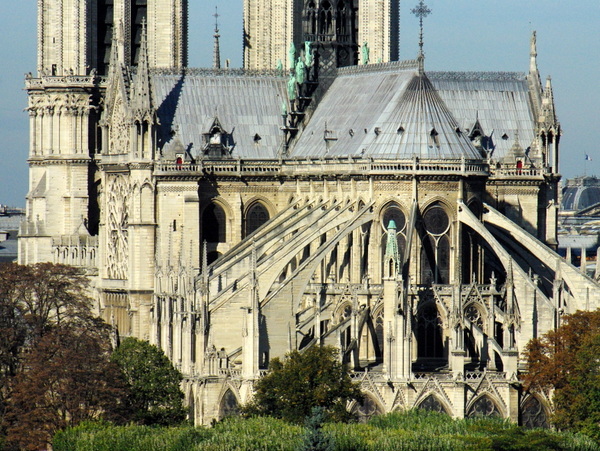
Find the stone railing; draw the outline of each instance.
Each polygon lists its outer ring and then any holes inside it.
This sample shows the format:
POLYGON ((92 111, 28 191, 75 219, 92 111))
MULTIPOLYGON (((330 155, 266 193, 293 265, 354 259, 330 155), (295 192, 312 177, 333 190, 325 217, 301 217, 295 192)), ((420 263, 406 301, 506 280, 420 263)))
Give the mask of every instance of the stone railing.
POLYGON ((227 176, 265 176, 286 177, 336 175, 425 175, 429 174, 434 175, 489 175, 489 166, 486 162, 475 160, 408 160, 373 160, 358 158, 329 158, 327 159, 310 159, 298 160, 294 159, 277 161, 271 160, 201 160, 193 164, 157 163, 156 168, 157 175, 204 175, 227 176))
POLYGON ((87 268, 97 268, 98 242, 98 237, 79 235, 54 237, 52 241, 52 247, 55 263, 87 268))
POLYGON ((493 177, 542 177, 545 175, 550 174, 549 168, 526 168, 506 167, 494 168, 493 165, 490 171, 493 177))

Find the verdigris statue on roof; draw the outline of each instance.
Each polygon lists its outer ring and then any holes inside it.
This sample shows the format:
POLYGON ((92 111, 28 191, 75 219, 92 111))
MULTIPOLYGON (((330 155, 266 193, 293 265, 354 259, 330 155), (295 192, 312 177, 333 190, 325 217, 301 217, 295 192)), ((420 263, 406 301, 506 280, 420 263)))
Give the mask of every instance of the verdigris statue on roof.
POLYGON ((305 63, 307 67, 311 67, 313 63, 313 60, 311 48, 311 42, 309 41, 305 41, 304 45, 305 49, 304 51, 305 57, 305 63))
POLYGON ((288 98, 291 101, 295 100, 297 95, 296 92, 296 78, 293 72, 292 72, 287 83, 288 98))
POLYGON ((293 42, 291 42, 288 52, 288 63, 290 70, 294 70, 293 69, 295 65, 296 57, 296 50, 295 46, 293 42))
POLYGON ((299 85, 303 84, 305 80, 305 75, 306 67, 304 62, 302 58, 300 57, 299 57, 296 63, 295 68, 296 76, 296 80, 299 85))
POLYGON ((368 64, 370 55, 370 50, 368 46, 368 43, 365 41, 361 47, 362 63, 364 65, 368 64))

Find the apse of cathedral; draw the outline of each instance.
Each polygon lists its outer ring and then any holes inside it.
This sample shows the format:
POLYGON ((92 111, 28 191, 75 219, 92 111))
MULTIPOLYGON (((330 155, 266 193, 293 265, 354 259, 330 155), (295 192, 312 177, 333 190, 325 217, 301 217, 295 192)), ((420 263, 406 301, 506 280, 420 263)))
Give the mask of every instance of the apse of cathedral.
MULTIPOLYGON (((528 72, 427 72, 422 40, 415 60, 397 61, 399 1, 246 0, 244 4, 244 69, 220 68, 218 25, 215 30, 213 69, 187 69, 187 3, 183 0, 43 0, 39 2, 38 69, 26 79, 31 124, 27 218, 20 230, 19 259, 22 264, 50 261, 82 267, 90 277, 98 313, 124 336, 133 335, 160 346, 184 376, 183 386, 191 420, 202 425, 231 414, 252 396, 253 383, 268 369, 270 359, 318 345, 334 345, 365 393, 365 403, 347 406, 365 420, 375 414, 418 407, 445 412, 453 417, 498 416, 530 426, 545 426, 552 407, 548 394, 524 392, 518 377, 526 368, 522 355, 526 342, 560 325, 564 314, 600 307, 600 290, 595 278, 556 254, 560 126, 556 115, 551 80, 542 83, 537 64, 536 35, 532 36, 528 72)), ((421 1, 413 11, 422 23, 431 10, 421 1)))

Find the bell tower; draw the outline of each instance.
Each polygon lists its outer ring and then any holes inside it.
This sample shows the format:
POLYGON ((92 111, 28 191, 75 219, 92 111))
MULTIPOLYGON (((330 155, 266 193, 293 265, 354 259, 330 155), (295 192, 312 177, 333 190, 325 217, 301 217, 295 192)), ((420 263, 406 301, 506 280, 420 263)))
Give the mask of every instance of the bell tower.
POLYGON ((332 55, 336 67, 362 63, 365 59, 360 51, 361 46, 369 49, 368 63, 382 63, 397 60, 399 55, 399 0, 244 0, 244 69, 276 69, 280 65, 286 69, 290 69, 287 54, 292 42, 297 49, 303 47, 305 41, 314 42, 313 48, 320 48, 327 59, 332 55))
POLYGON ((91 267, 95 265, 91 256, 96 255, 98 226, 100 215, 97 190, 99 177, 96 163, 103 146, 99 125, 106 89, 106 76, 113 57, 123 66, 138 66, 142 44, 148 49, 143 63, 149 67, 181 68, 187 64, 187 0, 38 0, 38 44, 37 73, 28 75, 26 81, 30 122, 29 191, 26 200, 26 218, 20 231, 19 250, 19 263, 50 261, 91 267), (147 30, 147 42, 142 39, 144 26, 147 30))

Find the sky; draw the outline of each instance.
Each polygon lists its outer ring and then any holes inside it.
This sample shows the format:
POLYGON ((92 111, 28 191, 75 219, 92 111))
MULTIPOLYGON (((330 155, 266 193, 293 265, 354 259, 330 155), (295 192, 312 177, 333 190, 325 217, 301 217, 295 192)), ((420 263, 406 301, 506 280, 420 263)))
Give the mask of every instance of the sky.
MULTIPOLYGON (((527 71, 529 67, 529 43, 532 30, 537 30, 538 66, 544 81, 549 74, 552 78, 557 112, 563 131, 559 169, 565 179, 583 175, 600 175, 600 141, 594 135, 600 119, 600 0, 426 0, 432 12, 425 20, 425 70, 466 71, 527 71), (586 161, 586 153, 592 161, 586 161)), ((36 69, 36 3, 32 0, 4 1, 0 21, 0 102, 0 204, 24 207, 28 184, 28 157, 29 126, 26 112, 27 98, 24 88, 24 74, 36 69)), ((230 59, 232 68, 242 65, 242 0, 189 0, 189 66, 194 67, 210 67, 212 63, 214 8, 218 5, 221 40, 221 60, 230 59)), ((401 0, 400 37, 400 59, 414 59, 418 50, 418 20, 410 13, 419 0, 401 0)))

